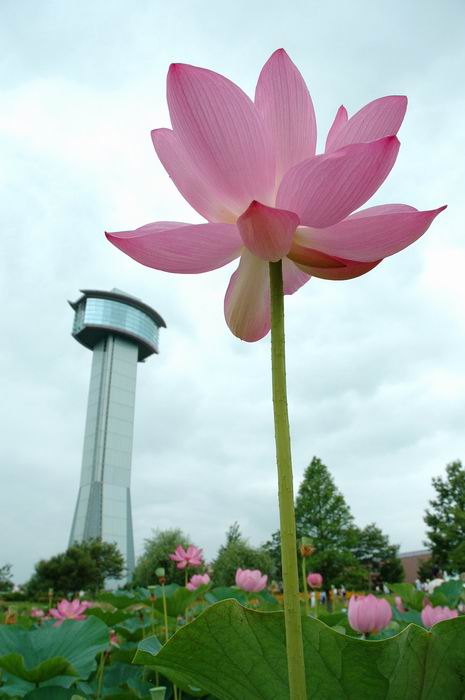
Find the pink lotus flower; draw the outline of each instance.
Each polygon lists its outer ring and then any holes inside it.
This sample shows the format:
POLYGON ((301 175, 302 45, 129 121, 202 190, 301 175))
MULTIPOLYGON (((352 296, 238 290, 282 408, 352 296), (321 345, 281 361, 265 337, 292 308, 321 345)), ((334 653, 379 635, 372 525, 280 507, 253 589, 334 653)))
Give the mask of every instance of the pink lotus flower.
POLYGON ((425 627, 431 627, 437 623, 445 620, 454 618, 458 616, 458 610, 453 610, 446 606, 443 607, 439 606, 434 607, 429 604, 422 609, 421 616, 422 622, 425 627))
POLYGON ((58 626, 68 619, 79 620, 83 620, 87 617, 83 614, 87 608, 89 608, 91 604, 85 600, 81 602, 78 598, 71 601, 64 599, 58 603, 57 608, 53 608, 49 610, 50 615, 56 619, 57 621, 54 626, 58 626))
POLYGON ((403 605, 403 602, 401 597, 399 596, 395 596, 395 602, 396 608, 399 613, 405 613, 406 611, 403 605))
POLYGON ((193 591, 203 585, 206 585, 210 583, 210 577, 207 572, 206 574, 196 574, 191 577, 190 581, 186 584, 186 588, 191 591, 193 591))
POLYGON ((167 80, 167 99, 173 129, 156 129, 151 134, 156 153, 181 194, 207 222, 196 224, 160 221, 133 230, 105 234, 112 243, 140 263, 159 270, 177 273, 201 273, 219 268, 239 257, 239 266, 231 278, 225 297, 224 314, 231 331, 242 340, 255 341, 266 335, 270 328, 269 279, 268 262, 283 259, 284 294, 293 294, 313 276, 331 280, 348 280, 368 272, 385 258, 407 247, 423 234, 443 207, 423 212, 402 204, 379 205, 352 214, 378 190, 394 165, 400 145, 395 135, 403 122, 407 101, 403 96, 386 96, 369 103, 349 119, 346 109, 341 105, 327 136, 325 154, 316 155, 316 124, 313 103, 301 74, 282 48, 271 55, 259 75, 254 102, 237 86, 216 72, 183 64, 171 64, 167 80))
POLYGON ((318 589, 322 587, 323 583, 323 578, 321 574, 319 573, 309 573, 307 577, 307 581, 309 586, 312 588, 316 588, 318 589))
POLYGON ((30 615, 32 618, 41 619, 45 617, 45 611, 39 608, 32 608, 30 611, 30 615))
POLYGON ((188 546, 186 551, 183 546, 179 545, 176 549, 174 554, 170 554, 170 559, 177 562, 177 569, 184 569, 187 567, 196 567, 202 565, 202 549, 196 547, 192 545, 188 546))
POLYGON ((110 630, 109 633, 109 639, 110 647, 120 647, 118 635, 116 634, 115 630, 110 630))
POLYGON ((349 623, 352 629, 365 634, 373 632, 378 632, 388 626, 392 618, 392 611, 388 602, 384 599, 379 599, 370 593, 369 595, 353 596, 349 599, 348 614, 349 623))
POLYGON ((235 581, 238 587, 247 592, 258 592, 266 588, 268 576, 262 574, 260 570, 249 570, 247 569, 243 570, 239 568, 236 572, 235 581))

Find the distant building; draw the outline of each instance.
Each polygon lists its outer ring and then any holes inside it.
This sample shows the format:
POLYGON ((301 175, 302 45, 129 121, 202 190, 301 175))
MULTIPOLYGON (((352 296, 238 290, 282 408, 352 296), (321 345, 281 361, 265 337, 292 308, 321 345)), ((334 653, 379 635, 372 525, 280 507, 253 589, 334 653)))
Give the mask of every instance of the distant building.
POLYGON ((159 327, 166 327, 164 320, 156 311, 138 299, 116 289, 109 291, 82 290, 82 296, 75 302, 69 302, 75 312, 72 336, 93 353, 83 451, 80 486, 70 536, 70 544, 94 538, 116 543, 124 557, 127 569, 127 579, 131 577, 135 565, 130 488, 137 364, 158 351, 159 327))
POLYGON ((431 558, 431 551, 426 549, 423 550, 411 551, 410 552, 400 553, 399 556, 403 566, 405 575, 405 582, 410 583, 414 583, 418 577, 418 570, 423 562, 431 558))

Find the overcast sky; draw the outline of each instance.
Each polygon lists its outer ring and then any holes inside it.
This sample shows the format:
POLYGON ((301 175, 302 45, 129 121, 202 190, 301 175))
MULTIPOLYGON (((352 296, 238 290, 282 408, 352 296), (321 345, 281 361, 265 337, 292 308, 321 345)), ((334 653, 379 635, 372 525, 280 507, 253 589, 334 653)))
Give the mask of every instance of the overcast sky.
POLYGON ((205 66, 227 75, 252 95, 259 70, 274 49, 284 47, 304 75, 316 106, 320 145, 341 102, 352 113, 377 96, 408 94, 410 107, 399 135, 402 144, 396 167, 371 203, 403 202, 424 210, 449 204, 420 241, 359 279, 338 283, 315 279, 286 301, 289 393, 296 488, 313 454, 325 461, 361 527, 375 520, 404 551, 423 547, 423 511, 432 494, 431 477, 443 473, 446 462, 465 457, 465 238, 464 223, 465 5, 461 0, 288 2, 269 0, 204 1, 2 0, 0 4, 0 66, 1 228, 4 252, 1 257, 1 402, 0 563, 12 562, 17 583, 29 577, 35 561, 66 549, 78 489, 91 354, 71 337, 72 311, 66 303, 78 297, 80 288, 121 288, 152 305, 166 319, 160 354, 139 365, 132 481, 133 513, 137 554, 153 528, 182 527, 211 559, 235 519, 254 545, 265 541, 278 526, 277 494, 270 394, 269 337, 252 345, 233 338, 223 319, 223 295, 234 265, 206 275, 173 276, 142 267, 107 243, 102 231, 130 229, 154 220, 200 221, 199 217, 183 200, 157 160, 150 141, 150 129, 169 125, 165 96, 165 75, 171 61, 205 66))

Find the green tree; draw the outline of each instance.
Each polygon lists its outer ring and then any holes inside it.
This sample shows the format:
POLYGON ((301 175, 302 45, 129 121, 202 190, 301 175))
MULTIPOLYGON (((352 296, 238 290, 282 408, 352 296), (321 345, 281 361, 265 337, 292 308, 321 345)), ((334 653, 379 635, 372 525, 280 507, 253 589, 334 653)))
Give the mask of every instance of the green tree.
POLYGON ((144 540, 144 549, 143 553, 139 558, 133 574, 133 585, 145 587, 157 583, 157 579, 155 573, 155 569, 163 567, 165 570, 168 583, 177 583, 184 586, 185 576, 184 570, 177 569, 176 564, 169 557, 175 550, 179 544, 186 548, 191 542, 189 536, 176 527, 172 529, 162 530, 157 529, 152 532, 152 536, 144 540))
POLYGON ((115 543, 102 542, 99 538, 79 543, 75 543, 64 552, 56 555, 47 560, 41 560, 36 564, 34 573, 27 585, 28 595, 33 596, 39 593, 45 593, 52 587, 57 595, 65 595, 83 590, 96 592, 103 587, 106 578, 120 579, 124 571, 124 560, 115 543))
POLYGON ((389 537, 382 532, 373 522, 362 529, 356 528, 354 532, 355 545, 352 551, 359 562, 367 571, 367 575, 368 587, 371 588, 373 584, 391 583, 402 582, 404 578, 404 573, 401 561, 398 556, 399 546, 390 544, 389 537))
POLYGON ((0 592, 8 592, 13 589, 12 572, 12 565, 8 563, 0 567, 0 592))
POLYGON ((306 469, 298 491, 296 502, 296 515, 297 537, 307 536, 312 538, 316 552, 308 559, 307 570, 322 573, 324 580, 324 584, 327 589, 332 585, 359 588, 366 579, 366 570, 362 567, 353 553, 356 540, 356 531, 352 514, 343 496, 336 487, 327 467, 316 456, 306 469))
POLYGON ((227 586, 234 585, 235 581, 235 576, 237 568, 248 569, 258 569, 271 577, 273 569, 273 561, 269 553, 262 547, 255 548, 251 546, 241 533, 238 523, 234 523, 227 531, 225 544, 220 547, 216 558, 212 563, 213 572, 212 577, 213 583, 217 586, 227 586))
POLYGON ((447 465, 445 478, 439 477, 433 478, 432 483, 436 493, 436 497, 428 502, 431 507, 425 511, 424 520, 427 526, 427 539, 425 543, 432 552, 432 563, 451 573, 461 573, 465 571, 465 469, 460 461, 455 461, 447 465))

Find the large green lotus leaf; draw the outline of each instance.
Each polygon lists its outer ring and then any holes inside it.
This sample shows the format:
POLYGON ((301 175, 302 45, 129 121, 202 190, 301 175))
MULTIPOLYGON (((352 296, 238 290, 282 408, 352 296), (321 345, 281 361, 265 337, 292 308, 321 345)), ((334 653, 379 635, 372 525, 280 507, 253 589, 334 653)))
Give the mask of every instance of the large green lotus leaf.
POLYGON ((219 601, 225 600, 234 599, 238 601, 244 605, 247 601, 247 596, 244 592, 237 588, 227 587, 217 587, 205 594, 205 599, 210 603, 215 603, 219 601))
POLYGON ((19 653, 10 653, 0 657, 0 668, 6 672, 33 684, 44 682, 58 676, 77 676, 79 675, 67 659, 61 656, 56 656, 37 664, 32 668, 27 668, 23 655, 19 653))
POLYGON ((404 604, 407 607, 421 612, 423 606, 423 602, 425 597, 425 593, 421 591, 417 591, 415 587, 412 584, 404 583, 398 584, 390 584, 389 587, 396 595, 401 597, 404 604))
POLYGON ((76 691, 72 689, 67 689, 59 687, 48 687, 42 688, 35 689, 25 695, 23 700, 72 700, 83 697, 76 694, 76 691))
POLYGON ((447 606, 451 608, 456 608, 460 600, 464 593, 464 586, 462 580, 450 580, 435 588, 433 594, 428 596, 431 602, 434 606, 438 605, 447 606))
POLYGON ((115 591, 111 592, 104 592, 98 595, 98 600, 107 603, 111 605, 118 610, 122 610, 128 607, 142 602, 139 596, 125 591, 115 591))
MULTIPOLYGON (((308 694, 310 700, 463 700, 465 696, 465 616, 435 625, 430 633, 412 624, 396 636, 380 641, 370 642, 340 634, 315 618, 303 618, 303 627, 308 694)), ((153 658, 151 664, 170 679, 172 672, 185 684, 201 687, 222 700, 289 700, 285 647, 284 613, 263 613, 243 607, 234 601, 228 600, 212 606, 192 623, 181 628, 153 658)))
POLYGON ((116 610, 117 611, 106 610, 98 607, 94 607, 87 610, 86 613, 87 616, 92 616, 96 617, 104 622, 107 626, 112 627, 121 622, 127 619, 133 615, 133 612, 126 609, 116 610))
POLYGON ((0 626, 0 666, 9 673, 23 680, 36 683, 42 683, 58 676, 77 676, 85 679, 95 667, 95 656, 108 646, 108 629, 105 624, 93 616, 83 621, 67 621, 58 627, 42 627, 28 631, 9 626, 0 626))
MULTIPOLYGON (((181 615, 184 615, 186 608, 196 600, 198 596, 197 591, 190 591, 185 588, 178 588, 166 597, 166 601, 167 613, 169 617, 176 618, 181 615)), ((162 596, 156 598, 153 604, 154 607, 159 613, 163 614, 164 610, 162 596)))
POLYGON ((141 640, 147 635, 151 633, 151 619, 148 615, 144 615, 143 621, 138 617, 132 617, 115 626, 115 631, 127 640, 132 642, 141 640))

